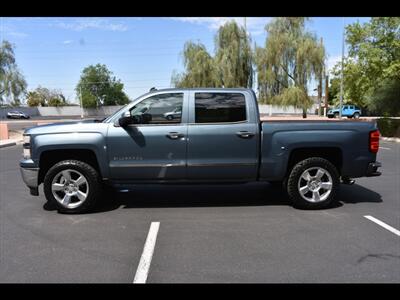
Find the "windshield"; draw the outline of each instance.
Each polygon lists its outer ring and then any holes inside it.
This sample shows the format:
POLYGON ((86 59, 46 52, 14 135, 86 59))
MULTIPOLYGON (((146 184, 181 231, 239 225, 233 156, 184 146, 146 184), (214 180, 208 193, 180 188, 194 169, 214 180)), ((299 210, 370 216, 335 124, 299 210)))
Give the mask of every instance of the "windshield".
MULTIPOLYGON (((126 105, 124 106, 123 106, 115 112, 101 121, 104 123, 107 123, 110 119, 120 112, 120 111, 126 107, 126 105)), ((130 104, 126 104, 128 105, 130 104)))
POLYGON ((112 118, 121 112, 121 110, 125 109, 125 108, 133 102, 136 102, 138 99, 143 97, 149 94, 150 93, 146 93, 146 94, 140 96, 131 101, 127 104, 123 106, 115 112, 109 116, 105 118, 102 122, 105 123, 109 122, 112 118))

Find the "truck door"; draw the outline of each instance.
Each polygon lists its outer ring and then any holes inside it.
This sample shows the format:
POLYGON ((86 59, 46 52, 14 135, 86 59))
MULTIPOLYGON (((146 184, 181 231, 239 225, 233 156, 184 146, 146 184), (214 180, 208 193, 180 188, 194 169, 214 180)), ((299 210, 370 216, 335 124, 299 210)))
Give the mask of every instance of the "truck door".
POLYGON ((188 179, 193 180, 255 180, 257 175, 258 155, 258 127, 259 123, 258 116, 252 102, 248 93, 236 92, 205 92, 191 92, 189 98, 189 108, 187 174, 188 179))
POLYGON ((132 117, 138 117, 142 120, 140 124, 134 124, 123 127, 110 125, 108 133, 107 142, 109 163, 111 179, 130 180, 168 180, 185 179, 186 173, 187 111, 187 93, 181 92, 169 93, 165 93, 154 94, 142 100, 130 109, 130 113, 132 117), (180 110, 179 114, 176 112, 180 110))

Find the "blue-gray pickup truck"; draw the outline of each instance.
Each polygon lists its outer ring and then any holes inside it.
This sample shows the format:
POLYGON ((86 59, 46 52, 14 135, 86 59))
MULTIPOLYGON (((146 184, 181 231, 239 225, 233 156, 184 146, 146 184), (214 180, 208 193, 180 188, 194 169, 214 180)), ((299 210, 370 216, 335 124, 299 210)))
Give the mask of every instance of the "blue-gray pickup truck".
POLYGON ((91 210, 107 186, 127 189, 137 183, 240 183, 256 181, 263 181, 281 185, 287 192, 289 198, 295 207, 306 209, 325 208, 333 202, 340 183, 354 183, 353 177, 380 176, 378 169, 381 164, 375 160, 379 147, 379 132, 375 122, 330 120, 320 121, 269 121, 261 122, 255 93, 250 89, 173 89, 155 90, 141 96, 102 121, 94 120, 44 125, 27 129, 24 133, 23 158, 20 162, 22 177, 32 195, 39 195, 39 185, 43 183, 44 193, 48 201, 54 204, 60 212, 81 213, 91 210), (170 112, 174 112, 173 118, 167 118, 170 112))

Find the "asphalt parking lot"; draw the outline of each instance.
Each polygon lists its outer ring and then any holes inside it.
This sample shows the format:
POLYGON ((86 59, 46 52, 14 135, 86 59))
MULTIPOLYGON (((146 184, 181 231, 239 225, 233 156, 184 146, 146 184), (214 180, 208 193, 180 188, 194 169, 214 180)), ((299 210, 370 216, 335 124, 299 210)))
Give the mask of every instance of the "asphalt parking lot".
POLYGON ((267 184, 253 184, 222 186, 138 186, 134 192, 110 194, 94 213, 82 215, 67 215, 59 214, 47 205, 42 190, 39 197, 30 196, 20 176, 18 164, 22 150, 21 145, 0 149, 0 282, 37 283, 132 283, 140 270, 147 270, 147 283, 344 283, 400 282, 400 236, 365 217, 371 216, 398 230, 400 229, 400 143, 382 142, 377 161, 383 162, 382 177, 356 179, 356 184, 350 186, 342 185, 338 195, 339 203, 332 208, 316 211, 305 211, 294 209, 289 205, 283 192, 267 184), (158 231, 153 229, 149 236, 150 224, 159 224, 158 231))

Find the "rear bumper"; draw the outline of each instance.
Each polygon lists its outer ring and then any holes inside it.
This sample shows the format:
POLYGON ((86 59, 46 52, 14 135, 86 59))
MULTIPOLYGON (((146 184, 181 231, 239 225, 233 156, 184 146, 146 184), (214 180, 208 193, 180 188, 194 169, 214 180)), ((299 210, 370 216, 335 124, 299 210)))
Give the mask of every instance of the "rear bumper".
POLYGON ((368 177, 379 176, 381 175, 381 172, 377 171, 378 168, 382 166, 383 165, 379 162, 372 162, 368 164, 367 172, 366 176, 368 177))

